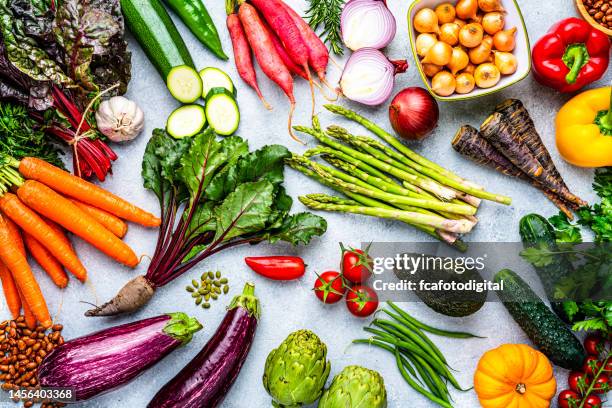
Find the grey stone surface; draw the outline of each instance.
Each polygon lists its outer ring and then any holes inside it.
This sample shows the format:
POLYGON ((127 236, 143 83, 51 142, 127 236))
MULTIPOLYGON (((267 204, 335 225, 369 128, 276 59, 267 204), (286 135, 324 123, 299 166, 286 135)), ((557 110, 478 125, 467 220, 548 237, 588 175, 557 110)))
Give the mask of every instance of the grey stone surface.
MULTIPOLYGON (((201 348, 211 336, 222 319, 230 296, 223 297, 208 310, 195 307, 184 289, 191 279, 208 270, 222 270, 230 280, 232 296, 239 293, 245 281, 254 281, 263 307, 262 317, 252 349, 239 377, 223 403, 224 408, 269 407, 270 399, 260 383, 266 355, 292 331, 302 328, 312 329, 327 343, 332 367, 330 378, 348 364, 359 364, 379 371, 384 377, 389 396, 389 408, 435 406, 411 389, 401 378, 390 355, 364 346, 350 346, 351 340, 364 335, 361 328, 370 321, 351 317, 344 305, 326 306, 317 301, 310 289, 317 272, 339 268, 339 240, 352 246, 364 241, 409 241, 430 240, 427 236, 401 223, 350 215, 323 213, 329 224, 328 232, 309 246, 296 249, 283 245, 237 248, 213 257, 160 290, 148 306, 131 316, 112 319, 83 317, 89 302, 99 304, 109 299, 127 280, 145 272, 149 262, 146 256, 135 271, 116 264, 77 238, 73 241, 90 274, 89 284, 83 285, 72 279, 68 288, 60 292, 37 270, 38 276, 52 312, 65 326, 64 336, 68 339, 110 326, 167 312, 182 311, 198 317, 205 327, 189 345, 178 350, 126 387, 79 405, 83 407, 145 407, 156 391, 179 371, 201 348), (309 266, 305 278, 295 282, 272 282, 256 275, 242 262, 245 255, 300 254, 309 266)), ((554 145, 555 112, 571 97, 541 86, 531 77, 500 93, 472 101, 440 104, 441 116, 438 128, 428 139, 412 146, 427 157, 494 191, 509 195, 514 199, 512 207, 485 202, 479 212, 480 223, 467 241, 518 241, 518 219, 529 212, 556 213, 556 208, 532 187, 474 164, 455 153, 449 144, 458 126, 468 123, 477 126, 495 104, 508 97, 520 98, 525 102, 561 173, 572 190, 589 201, 594 198, 591 188, 592 171, 571 166, 560 159, 554 145)), ((147 124, 142 135, 132 143, 113 146, 121 158, 114 164, 114 174, 103 186, 153 212, 159 211, 155 197, 143 188, 140 170, 143 151, 153 129, 164 126, 167 115, 179 105, 167 91, 163 82, 134 40, 130 37, 130 47, 133 53, 133 77, 127 96, 138 102, 145 112, 147 124)), ((476 363, 483 352, 505 343, 530 343, 500 303, 488 303, 477 314, 461 319, 447 318, 432 311, 422 304, 411 303, 404 305, 413 315, 441 326, 471 331, 488 337, 474 340, 449 340, 434 338, 455 370, 461 384, 470 388, 476 363)), ((238 134, 248 139, 252 148, 274 143, 283 144, 300 153, 316 144, 308 138, 306 148, 291 140, 286 130, 287 101, 282 92, 258 71, 261 89, 275 110, 266 111, 251 90, 239 79, 232 61, 224 62, 215 59, 174 16, 198 67, 215 66, 227 71, 236 83, 242 119, 238 134)), ((532 43, 542 36, 555 21, 575 14, 573 0, 520 1, 532 43)), ((406 16, 410 1, 388 0, 398 23, 398 35, 385 52, 391 59, 407 58, 411 65, 407 73, 397 77, 395 92, 405 87, 422 85, 408 44, 406 16)), ((155 231, 131 225, 125 241, 139 254, 152 256, 157 236, 155 231)), ((293 197, 303 193, 326 191, 323 187, 288 168, 285 185, 293 197)), ((295 85, 298 104, 294 124, 309 123, 310 103, 308 84, 301 80, 295 85)), ((222 1, 206 2, 227 50, 231 54, 222 1)), ((386 104, 378 108, 366 108, 342 100, 389 130, 386 104)), ((478 407, 475 392, 452 392, 456 407, 478 407)), ((325 101, 319 97, 316 105, 323 124, 342 123, 359 133, 365 133, 358 126, 333 119, 321 106, 325 101)), ((567 371, 557 369, 559 390, 565 386, 567 371)), ((290 0, 290 4, 300 11, 307 6, 304 0, 290 0)), ((329 64, 330 79, 337 79, 340 73, 334 64, 329 64)), ((593 86, 605 86, 612 80, 611 70, 606 77, 593 86)), ((296 201, 294 212, 304 208, 296 201)), ((9 317, 3 301, 3 317, 9 317)))

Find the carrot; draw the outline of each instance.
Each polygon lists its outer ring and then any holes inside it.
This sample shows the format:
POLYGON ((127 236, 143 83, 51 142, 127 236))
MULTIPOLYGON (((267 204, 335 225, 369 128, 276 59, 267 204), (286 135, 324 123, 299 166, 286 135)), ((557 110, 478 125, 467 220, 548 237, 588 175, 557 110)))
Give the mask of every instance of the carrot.
POLYGON ((19 167, 19 171, 25 178, 35 180, 65 195, 106 211, 122 219, 140 224, 149 227, 158 227, 161 223, 160 219, 138 207, 103 189, 87 181, 75 176, 40 159, 28 157, 21 160, 19 167))
POLYGON ((39 286, 29 266, 26 258, 19 248, 17 244, 13 239, 7 222, 5 217, 0 214, 0 259, 9 269, 21 294, 24 305, 27 304, 38 321, 46 328, 50 327, 52 323, 47 306, 39 286))
POLYGON ((310 85, 312 109, 312 116, 314 116, 315 103, 313 82, 308 64, 309 58, 309 50, 298 28, 293 20, 282 6, 281 0, 251 0, 251 4, 260 12, 268 23, 271 29, 279 38, 288 54, 297 65, 303 68, 307 76, 310 85))
POLYGON ((20 252, 26 257, 26 253, 24 244, 20 229, 10 218, 6 218, 7 227, 10 235, 13 241, 16 245, 20 252))
POLYGON ((17 191, 19 198, 31 208, 82 238, 107 255, 121 263, 134 268, 139 262, 137 257, 130 247, 114 235, 90 216, 70 201, 45 185, 34 180, 27 180, 17 191))
POLYGON ((292 73, 301 77, 308 80, 308 76, 302 67, 298 65, 291 59, 277 35, 273 32, 265 21, 262 21, 270 37, 275 48, 282 60, 285 65, 292 73))
POLYGON ((6 193, 0 199, 0 210, 9 218, 17 223, 21 229, 31 235, 49 251, 57 260, 80 280, 84 282, 87 277, 87 271, 80 261, 66 237, 44 221, 38 214, 26 205, 16 196, 10 193, 6 193))
POLYGON ((4 263, 0 260, 0 278, 7 305, 11 314, 13 319, 15 319, 20 315, 21 307, 21 299, 19 295, 17 287, 13 278, 10 272, 4 263))
POLYGON ((24 299, 22 302, 23 304, 24 314, 26 326, 31 330, 34 330, 36 327, 37 320, 30 308, 25 301, 24 299))
POLYGON ((118 237, 122 238, 126 235, 128 227, 126 223, 119 218, 105 211, 73 199, 69 199, 72 202, 85 212, 118 237))
POLYGON ((293 113, 295 108, 295 98, 293 92, 293 79, 290 72, 283 62, 276 49, 255 8, 244 2, 240 5, 238 15, 243 26, 248 41, 263 72, 283 90, 289 99, 290 103, 290 109, 288 126, 290 135, 296 140, 301 142, 294 134, 291 126, 293 113))
POLYGON ((271 110, 272 108, 264 98, 257 82, 256 74, 254 68, 250 48, 243 28, 238 16, 230 9, 226 22, 232 43, 234 55, 234 61, 238 72, 240 76, 250 87, 254 89, 257 95, 267 109, 271 110))
POLYGON ((46 248, 31 235, 27 233, 24 233, 24 241, 29 252, 41 267, 49 276, 56 285, 61 288, 65 288, 68 283, 68 277, 61 264, 46 248))

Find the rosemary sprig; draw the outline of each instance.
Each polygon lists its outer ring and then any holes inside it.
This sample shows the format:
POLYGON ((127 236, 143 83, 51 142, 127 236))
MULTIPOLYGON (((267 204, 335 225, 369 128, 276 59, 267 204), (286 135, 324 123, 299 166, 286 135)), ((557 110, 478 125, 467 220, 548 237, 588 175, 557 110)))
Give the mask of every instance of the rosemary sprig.
POLYGON ((323 29, 320 35, 329 46, 331 51, 337 55, 342 55, 344 50, 341 36, 340 19, 341 14, 345 0, 309 0, 310 6, 306 13, 306 18, 311 26, 315 31, 322 23, 323 29))

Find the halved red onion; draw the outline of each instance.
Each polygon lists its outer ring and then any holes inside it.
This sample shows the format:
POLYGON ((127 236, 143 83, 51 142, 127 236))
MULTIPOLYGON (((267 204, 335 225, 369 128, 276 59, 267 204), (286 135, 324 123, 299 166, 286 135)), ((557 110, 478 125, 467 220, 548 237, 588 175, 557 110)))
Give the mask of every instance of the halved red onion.
POLYGON ((379 49, 386 47, 393 39, 396 33, 396 22, 394 16, 387 7, 384 1, 378 0, 350 0, 344 7, 341 16, 341 30, 344 43, 350 49, 354 51, 368 47, 379 49))
POLYGON ((351 100, 372 106, 381 104, 389 98, 393 89, 395 75, 406 71, 408 65, 407 60, 391 61, 383 54, 379 50, 372 48, 362 48, 351 55, 344 68, 340 81, 340 87, 343 95, 351 100))

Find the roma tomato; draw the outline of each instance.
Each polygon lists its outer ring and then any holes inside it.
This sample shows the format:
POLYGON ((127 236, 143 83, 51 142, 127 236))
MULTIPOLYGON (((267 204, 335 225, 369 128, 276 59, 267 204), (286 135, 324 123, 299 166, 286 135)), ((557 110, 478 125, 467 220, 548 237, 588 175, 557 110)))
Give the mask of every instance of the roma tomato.
POLYGON ((607 375, 602 373, 595 381, 593 385, 593 391, 599 394, 603 394, 606 393, 609 389, 609 378, 607 375))
POLYGON ((590 395, 585 399, 583 407, 586 408, 601 408, 602 404, 601 400, 598 396, 594 395, 590 395))
POLYGON ((359 249, 351 248, 345 248, 341 243, 342 255, 341 269, 345 279, 354 284, 359 284, 365 282, 371 277, 373 264, 372 258, 367 253, 359 249))
POLYGON ((317 297, 324 303, 329 304, 337 303, 339 301, 343 298, 346 291, 341 273, 334 271, 326 271, 318 276, 313 288, 317 297))
POLYGON ((572 371, 568 377, 568 385, 571 390, 582 394, 586 391, 591 381, 591 378, 581 371, 572 371), (584 386, 580 387, 580 385, 582 382, 584 386))
POLYGON ((588 356, 585 360, 582 370, 584 372, 589 375, 594 376, 596 372, 597 371, 601 368, 602 364, 602 362, 598 360, 598 358, 594 356, 588 356), (595 370, 593 370, 593 365, 595 368, 595 370))
POLYGON ((560 408, 572 408, 576 406, 579 400, 579 395, 575 391, 569 390, 564 390, 559 393, 558 399, 558 404, 560 408))
POLYGON ((352 287, 346 297, 346 305, 351 314, 358 317, 366 317, 372 314, 377 310, 379 303, 378 296, 374 289, 370 287, 361 285, 352 287))
POLYGON ((604 343, 603 339, 599 336, 594 334, 589 334, 584 341, 584 345, 586 352, 590 355, 595 356, 599 356, 602 351, 603 351, 604 343))

